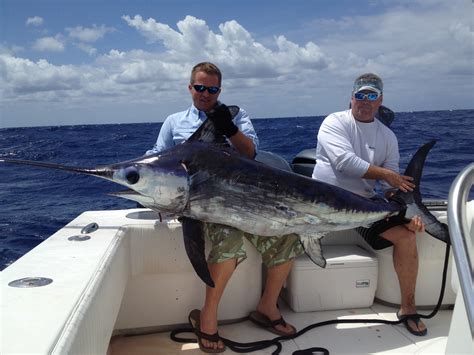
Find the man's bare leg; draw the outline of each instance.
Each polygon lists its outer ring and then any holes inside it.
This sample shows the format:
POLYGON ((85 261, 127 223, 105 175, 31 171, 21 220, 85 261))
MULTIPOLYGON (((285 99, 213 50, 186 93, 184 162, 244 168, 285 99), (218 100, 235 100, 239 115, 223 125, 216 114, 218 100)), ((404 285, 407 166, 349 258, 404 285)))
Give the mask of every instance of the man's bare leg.
MULTIPOLYGON (((401 295, 401 305, 399 315, 416 314, 415 293, 418 268, 418 254, 416 244, 416 235, 414 231, 402 225, 391 228, 380 235, 394 244, 393 255, 393 259, 394 267, 398 277, 401 295)), ((413 321, 409 320, 411 328, 421 331, 427 328, 424 323, 420 321, 418 328, 413 321)))
MULTIPOLYGON (((208 334, 213 334, 217 332, 217 326, 218 306, 226 286, 236 267, 236 259, 230 259, 223 262, 212 264, 208 264, 210 274, 215 284, 214 288, 207 286, 206 289, 205 304, 201 311, 201 315, 200 322, 201 332, 208 334)), ((224 345, 222 341, 214 342, 204 339, 202 339, 202 343, 206 348, 223 349, 224 345)))
MULTIPOLYGON (((257 311, 264 314, 271 320, 278 320, 281 316, 280 312, 277 306, 277 302, 281 289, 291 270, 293 264, 293 260, 288 261, 288 262, 267 268, 267 275, 264 292, 257 306, 257 311)), ((293 327, 287 323, 286 326, 279 324, 275 328, 286 333, 291 334, 293 331, 293 327)))

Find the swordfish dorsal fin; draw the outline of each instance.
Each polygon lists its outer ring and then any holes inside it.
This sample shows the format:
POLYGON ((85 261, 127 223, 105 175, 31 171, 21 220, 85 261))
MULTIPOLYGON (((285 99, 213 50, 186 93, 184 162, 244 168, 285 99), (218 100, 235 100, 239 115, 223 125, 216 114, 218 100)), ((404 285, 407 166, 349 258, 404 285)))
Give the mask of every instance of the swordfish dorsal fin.
MULTIPOLYGON (((203 123, 191 136, 187 141, 190 142, 194 141, 198 141, 210 143, 227 143, 226 139, 221 133, 217 131, 213 123, 210 119, 206 119, 203 123)), ((228 108, 233 118, 239 113, 240 107, 233 105, 227 107, 228 108)), ((220 105, 220 103, 217 104, 220 105)))

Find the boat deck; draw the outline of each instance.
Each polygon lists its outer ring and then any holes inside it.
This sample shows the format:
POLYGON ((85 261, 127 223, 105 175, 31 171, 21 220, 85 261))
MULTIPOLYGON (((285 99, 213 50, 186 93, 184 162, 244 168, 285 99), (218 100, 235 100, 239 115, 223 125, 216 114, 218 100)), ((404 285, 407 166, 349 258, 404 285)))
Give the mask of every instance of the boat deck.
MULTIPOLYGON (((281 354, 291 354, 296 351, 316 347, 324 347, 332 354, 444 354, 452 314, 452 310, 441 310, 431 319, 423 319, 428 328, 428 334, 423 337, 418 337, 409 333, 403 325, 371 324, 364 323, 327 325, 319 328, 312 329, 295 339, 282 342, 282 349, 281 354)), ((131 336, 116 336, 111 339, 108 355, 137 354, 202 354, 198 347, 197 343, 178 343, 171 340, 168 332, 154 334, 131 336)), ((314 323, 335 319, 378 319, 395 321, 397 309, 376 303, 370 308, 314 312, 295 313, 281 300, 280 307, 283 316, 287 322, 292 324, 300 330, 314 323)), ((273 338, 275 335, 258 327, 248 320, 242 322, 219 326, 220 336, 239 342, 249 342, 273 338)), ((270 354, 277 349, 273 346, 267 349, 255 352, 253 354, 270 354)), ((187 338, 195 336, 184 332, 181 336, 187 338)), ((420 314, 430 314, 430 310, 420 311, 420 314)), ((234 354, 232 350, 226 350, 224 354, 234 354)))

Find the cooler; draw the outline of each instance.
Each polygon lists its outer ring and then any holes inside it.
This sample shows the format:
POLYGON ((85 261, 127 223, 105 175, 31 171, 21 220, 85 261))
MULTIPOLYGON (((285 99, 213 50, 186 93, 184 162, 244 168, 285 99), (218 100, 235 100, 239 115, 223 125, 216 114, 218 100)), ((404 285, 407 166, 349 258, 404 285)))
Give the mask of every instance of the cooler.
POLYGON ((377 287, 378 265, 376 257, 368 251, 357 245, 323 245, 323 252, 327 262, 326 268, 321 268, 316 265, 305 255, 300 256, 295 261, 286 283, 286 287, 282 291, 282 296, 295 312, 317 311, 338 309, 361 308, 370 307, 373 303, 375 292, 377 287))

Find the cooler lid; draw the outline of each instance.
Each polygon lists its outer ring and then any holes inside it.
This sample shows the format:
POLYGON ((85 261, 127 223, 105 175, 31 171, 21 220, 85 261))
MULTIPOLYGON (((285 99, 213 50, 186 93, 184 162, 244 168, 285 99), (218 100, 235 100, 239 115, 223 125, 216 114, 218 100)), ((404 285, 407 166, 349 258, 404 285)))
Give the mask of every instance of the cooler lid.
MULTIPOLYGON (((327 262, 326 268, 330 269, 337 268, 347 268, 370 267, 377 266, 377 261, 376 256, 372 253, 357 245, 323 245, 322 247, 324 256, 327 262)), ((317 268, 318 266, 311 261, 306 255, 304 255, 297 258, 294 264, 294 268, 317 268)))

